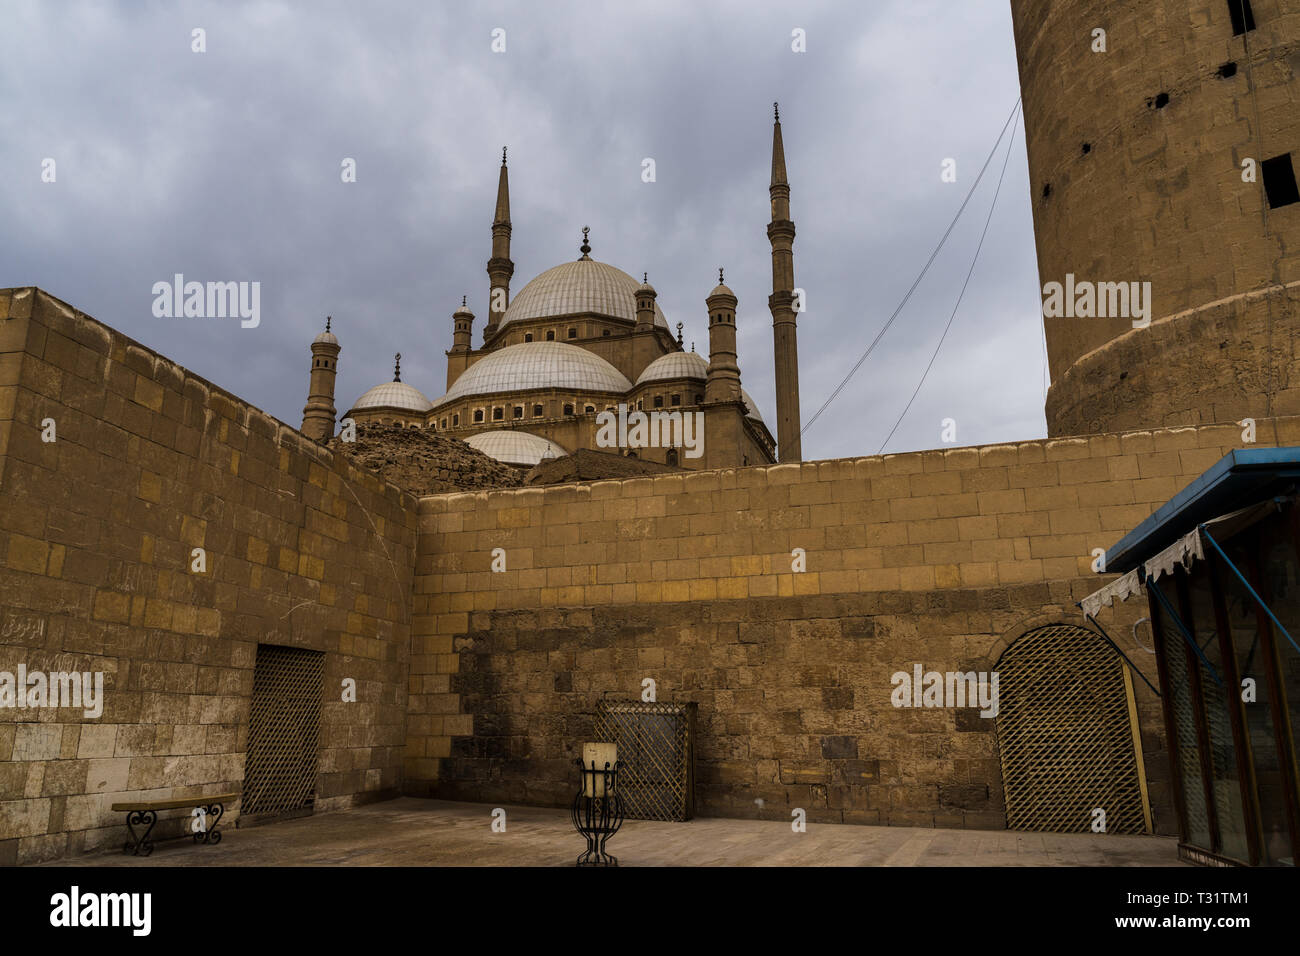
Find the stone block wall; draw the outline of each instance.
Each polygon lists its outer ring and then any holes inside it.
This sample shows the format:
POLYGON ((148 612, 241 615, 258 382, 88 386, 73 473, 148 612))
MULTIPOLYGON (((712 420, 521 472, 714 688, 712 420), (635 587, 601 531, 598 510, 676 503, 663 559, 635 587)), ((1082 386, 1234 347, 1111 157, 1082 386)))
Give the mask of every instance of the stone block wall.
MULTIPOLYGON (((330 809, 400 791, 402 774, 415 500, 292 429, 41 291, 29 288, 0 290, 0 670, 103 672, 104 712, 96 720, 75 709, 0 709, 0 864, 43 860, 122 843, 125 817, 108 810, 113 801, 242 790, 254 664, 258 642, 314 649, 326 653, 317 809, 330 809), (357 682, 357 703, 342 702, 343 679, 357 682), (206 551, 206 571, 192 571, 194 548, 206 551), (55 441, 41 440, 50 420, 55 441)), ((182 812, 170 811, 154 833, 180 834, 182 812)))
MULTIPOLYGON (((1091 573, 1094 549, 1106 549, 1243 439, 1237 426, 1204 426, 527 489, 421 498, 415 586, 406 771, 408 792, 560 806, 575 789, 573 761, 600 696, 637 699, 645 677, 655 679, 659 699, 699 702, 699 800, 703 813, 785 816, 796 805, 825 820, 996 827, 1004 812, 994 724, 969 711, 897 709, 890 703, 891 675, 919 663, 927 670, 991 670, 1016 637, 1040 623, 1084 623, 1075 602, 1111 578, 1091 573), (792 572, 792 550, 805 551, 807 571, 792 572), (493 572, 494 548, 506 569, 493 572)), ((1173 832, 1159 702, 1140 680, 1134 680, 1148 784, 1159 830, 1173 832)), ((1154 659, 1130 626, 1146 612, 1143 601, 1103 611, 1101 623, 1153 684, 1154 659)), ((1260 445, 1300 443, 1300 418, 1260 423, 1260 445)))

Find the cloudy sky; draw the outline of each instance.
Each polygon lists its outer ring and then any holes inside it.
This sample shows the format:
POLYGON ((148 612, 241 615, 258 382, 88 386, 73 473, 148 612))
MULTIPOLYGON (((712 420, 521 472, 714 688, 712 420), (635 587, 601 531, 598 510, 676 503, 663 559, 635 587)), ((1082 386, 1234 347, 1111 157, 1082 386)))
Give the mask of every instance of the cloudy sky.
MULTIPOLYGON (((867 349, 915 279, 978 174, 1019 94, 1008 0, 871 0, 867 2, 445 2, 121 3, 6 0, 0 43, 0 287, 36 285, 297 427, 306 398, 310 341, 330 313, 343 348, 336 397, 340 414, 368 387, 391 378, 393 352, 403 352, 403 377, 434 399, 443 393, 453 309, 468 295, 479 346, 487 313, 490 230, 501 147, 509 145, 516 294, 532 276, 579 255, 582 225, 590 225, 593 256, 637 275, 648 270, 667 319, 707 354, 706 298, 722 265, 739 302, 741 380, 775 427, 767 224, 772 102, 780 100, 796 227, 795 273, 809 306, 799 323, 801 399, 805 426, 867 349), (261 326, 245 330, 236 320, 155 318, 151 287, 178 272, 188 279, 261 282, 261 326), (340 181, 343 158, 356 159, 357 182, 340 181), (940 180, 946 158, 956 160, 957 183, 940 180), (193 29, 206 31, 206 53, 192 52, 193 29), (55 159, 56 182, 41 182, 44 159, 55 159), (643 159, 655 160, 656 182, 642 182, 643 159), (805 31, 806 52, 792 51, 794 30, 805 31), (505 30, 505 52, 492 51, 496 29, 505 30)), ((1018 119, 1005 178, 980 259, 944 346, 888 451, 939 447, 942 419, 954 418, 959 445, 1043 437, 1044 360, 1023 130, 1018 119)), ((911 302, 833 404, 803 436, 806 459, 876 454, 914 391, 952 312, 984 226, 1007 148, 1005 139, 960 223, 911 302)))

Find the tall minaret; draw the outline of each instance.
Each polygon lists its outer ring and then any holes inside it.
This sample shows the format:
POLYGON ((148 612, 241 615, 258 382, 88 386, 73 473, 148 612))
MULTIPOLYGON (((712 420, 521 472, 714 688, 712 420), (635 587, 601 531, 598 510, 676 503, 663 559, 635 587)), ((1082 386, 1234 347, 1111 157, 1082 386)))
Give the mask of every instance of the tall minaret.
POLYGON ((510 245, 511 229, 509 201, 508 173, 506 163, 506 148, 503 147, 495 214, 492 226, 492 255, 487 264, 487 270, 490 280, 489 316, 484 332, 485 342, 493 336, 498 328, 509 301, 509 283, 515 267, 510 257, 510 245))
POLYGON ((774 126, 770 193, 771 201, 771 221, 767 230, 772 249, 773 292, 769 299, 769 307, 773 317, 778 454, 780 463, 802 461, 801 449, 796 319, 794 303, 793 246, 796 228, 790 219, 789 192, 778 105, 774 103, 774 126))
POLYGON ((311 346, 312 360, 309 389, 309 400, 305 407, 301 430, 303 434, 318 441, 328 441, 333 435, 337 413, 333 403, 338 356, 341 350, 338 340, 330 330, 331 318, 327 317, 326 330, 315 337, 311 346))

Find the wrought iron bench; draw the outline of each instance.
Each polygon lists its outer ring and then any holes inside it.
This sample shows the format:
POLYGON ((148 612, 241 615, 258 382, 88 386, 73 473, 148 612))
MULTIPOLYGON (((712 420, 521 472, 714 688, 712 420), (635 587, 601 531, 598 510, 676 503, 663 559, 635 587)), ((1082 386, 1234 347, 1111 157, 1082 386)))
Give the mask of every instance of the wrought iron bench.
POLYGON ((112 812, 126 812, 128 830, 133 838, 124 844, 124 853, 149 856, 154 847, 148 838, 157 820, 157 811, 190 807, 203 810, 205 823, 201 831, 193 833, 194 843, 217 844, 222 839, 216 825, 224 813, 224 804, 233 802, 240 794, 233 792, 207 796, 200 796, 172 799, 113 803, 112 812), (142 834, 137 834, 136 827, 147 825, 142 834))

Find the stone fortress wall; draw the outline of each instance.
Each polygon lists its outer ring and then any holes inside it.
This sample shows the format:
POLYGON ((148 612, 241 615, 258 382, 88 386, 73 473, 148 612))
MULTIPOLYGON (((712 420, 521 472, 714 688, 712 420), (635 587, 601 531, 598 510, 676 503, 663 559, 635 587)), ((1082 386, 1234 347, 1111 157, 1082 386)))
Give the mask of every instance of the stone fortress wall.
MULTIPOLYGON (((1244 444, 1240 425, 1201 426, 535 488, 413 498, 41 291, 0 291, 0 670, 104 671, 106 706, 98 720, 70 711, 0 709, 0 862, 29 862, 119 845, 124 832, 112 801, 242 789, 255 647, 277 643, 325 652, 325 689, 316 811, 400 793, 561 806, 572 796, 574 747, 591 733, 591 713, 601 695, 635 700, 649 676, 660 700, 698 701, 698 809, 705 814, 782 817, 800 806, 816 821, 997 828, 1006 820, 996 722, 970 709, 895 709, 890 676, 901 669, 991 671, 1018 636, 1038 624, 1083 621, 1074 603, 1108 578, 1091 573, 1092 551, 1109 546, 1230 449, 1244 444), (358 703, 341 702, 343 678, 357 679, 358 703), (188 570, 193 547, 206 549, 206 573, 188 570), (492 549, 503 548, 506 571, 491 572, 492 549), (44 419, 55 420, 57 441, 41 441, 44 419), (792 572, 793 549, 804 549, 806 572, 792 572)), ((1173 826, 1158 701, 1134 681, 1148 787, 1159 833, 1173 826)), ((1153 682, 1153 660, 1129 628, 1144 609, 1135 601, 1100 616, 1121 647, 1153 682)), ((1259 445, 1300 443, 1300 417, 1258 423, 1259 445)), ((159 835, 181 832, 175 818, 159 835)))
MULTIPOLYGON (((797 806, 821 821, 975 827, 1005 826, 995 722, 968 710, 895 708, 890 699, 895 671, 994 671, 1003 650, 1033 625, 1085 622, 1075 603, 1111 578, 1092 573, 1093 551, 1109 547, 1228 451, 1243 444, 1242 427, 1233 424, 1167 429, 530 489, 444 495, 420 499, 406 768, 407 791, 466 799, 563 805, 572 797, 576 748, 591 731, 591 715, 599 698, 639 699, 644 678, 656 680, 658 699, 699 702, 698 803, 704 813, 785 818, 797 806), (791 572, 795 547, 806 551, 806 572, 791 572), (492 572, 493 549, 503 549, 506 571, 492 572)), ((1134 680, 1148 786, 1159 832, 1174 832, 1158 700, 1134 680)), ((1154 657, 1135 640, 1131 625, 1146 609, 1137 599, 1101 613, 1102 625, 1154 685, 1154 657)), ((1300 439, 1300 417, 1259 424, 1259 444, 1293 444, 1300 439)))
MULTIPOLYGON (((0 670, 104 672, 105 702, 97 720, 76 709, 0 709, 0 866, 122 845, 125 814, 109 812, 111 802, 242 790, 255 653, 259 641, 325 652, 325 685, 316 809, 333 809, 399 792, 402 782, 415 500, 265 414, 37 289, 0 289, 0 670), (191 573, 193 547, 206 550, 206 573, 191 573), (357 703, 342 703, 342 679, 356 680, 357 703), (45 419, 53 419, 56 441, 42 441, 45 419)), ((155 835, 179 835, 182 819, 161 820, 155 835)))

